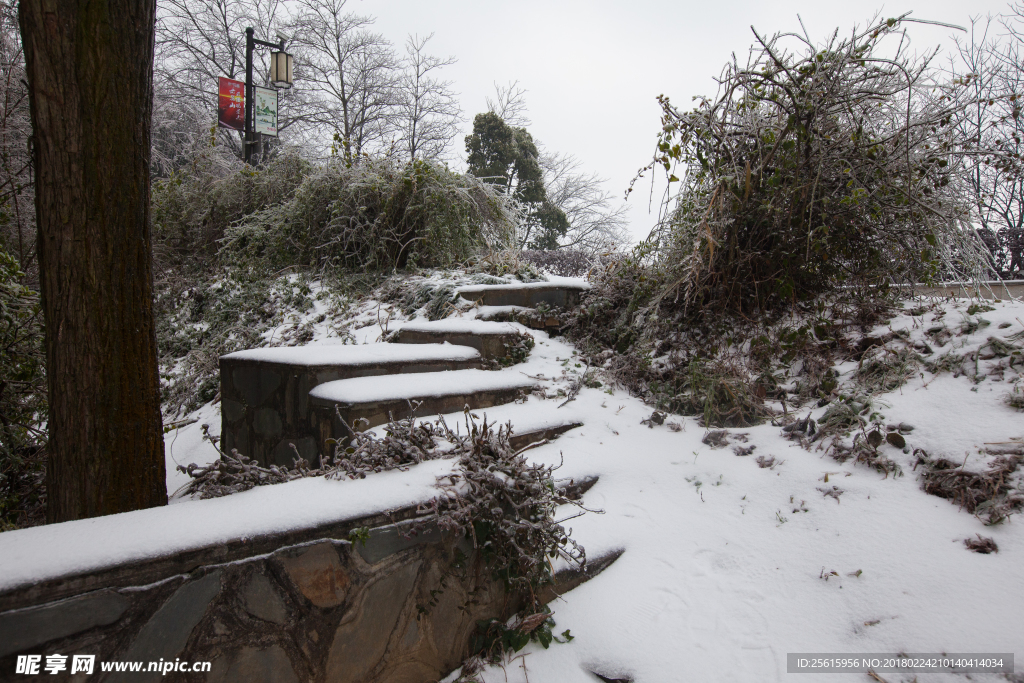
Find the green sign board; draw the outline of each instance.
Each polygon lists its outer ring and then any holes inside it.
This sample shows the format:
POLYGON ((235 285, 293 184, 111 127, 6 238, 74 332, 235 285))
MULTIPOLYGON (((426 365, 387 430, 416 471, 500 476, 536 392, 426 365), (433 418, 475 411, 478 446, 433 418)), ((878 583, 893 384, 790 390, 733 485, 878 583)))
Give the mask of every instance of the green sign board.
POLYGON ((255 132, 262 134, 274 136, 278 136, 278 94, 276 90, 254 87, 253 110, 255 132))

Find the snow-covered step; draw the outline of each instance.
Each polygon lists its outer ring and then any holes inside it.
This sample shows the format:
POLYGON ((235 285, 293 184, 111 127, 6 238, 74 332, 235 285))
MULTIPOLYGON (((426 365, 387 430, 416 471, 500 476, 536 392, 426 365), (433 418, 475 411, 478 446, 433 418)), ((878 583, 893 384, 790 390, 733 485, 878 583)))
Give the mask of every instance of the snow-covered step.
POLYGON ((499 372, 470 369, 428 374, 357 378, 325 383, 318 386, 309 393, 311 412, 317 431, 319 444, 322 448, 329 438, 340 439, 348 437, 348 431, 338 418, 337 411, 351 427, 359 429, 381 425, 393 420, 410 416, 410 402, 418 406, 416 414, 421 417, 461 411, 466 405, 475 410, 511 402, 523 391, 533 387, 535 382, 520 373, 511 371, 499 372), (362 419, 368 422, 356 425, 356 421, 362 419))
POLYGON ((578 305, 581 292, 591 289, 590 285, 582 279, 561 278, 553 282, 522 283, 506 285, 474 285, 461 287, 456 291, 462 298, 488 306, 516 306, 535 309, 540 303, 552 308, 570 308, 578 305))
POLYGON ((566 432, 583 426, 583 422, 575 421, 568 422, 518 426, 513 423, 513 431, 509 441, 511 446, 517 450, 530 444, 546 440, 551 440, 566 432))
POLYGON ((477 319, 485 321, 504 322, 515 322, 530 328, 540 330, 548 330, 561 327, 563 321, 557 316, 549 312, 542 312, 537 309, 519 306, 482 306, 477 309, 477 319))
POLYGON ((364 345, 320 345, 253 349, 228 354, 220 358, 222 433, 221 448, 229 453, 232 448, 265 464, 292 465, 295 455, 289 443, 294 443, 303 457, 315 463, 318 445, 310 414, 308 397, 310 390, 323 383, 351 378, 460 370, 480 367, 481 353, 474 348, 441 343, 413 345, 381 344, 364 345))
POLYGON ((510 350, 520 342, 523 334, 520 330, 510 323, 491 322, 467 318, 450 318, 436 321, 426 321, 409 323, 400 328, 393 336, 391 341, 401 344, 433 344, 445 342, 455 345, 471 347, 479 351, 483 358, 490 360, 503 358, 510 355, 510 350))

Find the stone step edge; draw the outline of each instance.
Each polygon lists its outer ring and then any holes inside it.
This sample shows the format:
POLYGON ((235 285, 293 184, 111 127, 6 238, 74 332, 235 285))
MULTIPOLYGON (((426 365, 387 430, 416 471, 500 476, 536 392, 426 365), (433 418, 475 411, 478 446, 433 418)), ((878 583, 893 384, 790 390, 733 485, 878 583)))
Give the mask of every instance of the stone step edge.
POLYGON ((574 567, 561 569, 555 573, 552 585, 544 586, 538 591, 537 598, 543 604, 547 604, 599 575, 621 557, 625 553, 625 548, 618 548, 588 560, 583 568, 574 567))
POLYGON ((553 439, 566 432, 583 426, 583 422, 574 421, 562 424, 540 427, 526 431, 516 433, 514 425, 512 434, 509 440, 512 447, 518 451, 531 444, 553 439))
POLYGON ((368 367, 409 363, 439 362, 465 362, 479 359, 479 351, 471 347, 440 342, 435 344, 406 345, 399 347, 382 343, 362 345, 327 345, 317 344, 300 346, 247 349, 223 355, 219 359, 235 363, 246 363, 292 367, 308 369, 342 367, 368 367), (350 359, 330 359, 332 353, 348 354, 365 357, 350 359))
POLYGON ((536 386, 536 381, 496 371, 467 369, 447 371, 447 376, 443 373, 413 373, 344 379, 321 384, 309 391, 309 398, 317 405, 323 406, 336 405, 349 409, 364 406, 371 406, 461 396, 471 396, 485 392, 525 390, 536 386), (358 396, 364 385, 372 385, 378 388, 390 384, 398 385, 398 389, 392 393, 363 398, 358 396), (429 389, 415 387, 410 390, 409 385, 421 382, 436 383, 440 381, 448 386, 429 389), (353 395, 345 396, 346 389, 351 391, 353 395))

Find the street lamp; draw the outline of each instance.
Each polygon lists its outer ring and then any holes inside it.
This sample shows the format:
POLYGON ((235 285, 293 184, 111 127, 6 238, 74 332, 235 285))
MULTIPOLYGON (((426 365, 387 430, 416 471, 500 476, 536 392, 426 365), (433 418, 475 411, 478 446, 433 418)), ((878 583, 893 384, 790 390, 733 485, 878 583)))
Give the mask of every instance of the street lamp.
POLYGON ((281 51, 275 51, 271 53, 270 76, 271 84, 278 88, 290 88, 293 84, 293 56, 283 51, 283 46, 281 51))
POLYGON ((254 131, 253 103, 254 99, 253 66, 253 51, 256 45, 268 47, 274 50, 271 54, 271 81, 274 86, 280 88, 290 88, 293 83, 292 73, 293 69, 293 56, 285 52, 285 38, 281 36, 279 44, 254 39, 254 30, 251 26, 246 28, 246 70, 245 93, 244 158, 246 163, 251 163, 252 149, 258 142, 257 135, 254 131))

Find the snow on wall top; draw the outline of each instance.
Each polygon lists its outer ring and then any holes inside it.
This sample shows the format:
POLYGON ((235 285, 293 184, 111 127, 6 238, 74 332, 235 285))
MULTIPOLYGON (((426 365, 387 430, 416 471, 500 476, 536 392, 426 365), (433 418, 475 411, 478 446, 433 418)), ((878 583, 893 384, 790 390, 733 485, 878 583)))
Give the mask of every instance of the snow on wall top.
POLYGON ((320 345, 250 349, 236 352, 221 357, 225 359, 307 366, 352 365, 369 365, 387 362, 448 361, 463 361, 478 360, 481 354, 473 348, 446 343, 439 344, 392 344, 342 345, 320 345))
POLYGON ((532 387, 536 382, 516 372, 499 372, 470 369, 464 370, 358 378, 339 380, 318 385, 309 394, 312 398, 346 404, 381 402, 397 400, 469 394, 486 391, 532 387))
POLYGON ((460 333, 478 335, 492 335, 511 334, 516 332, 520 329, 511 323, 485 321, 468 318, 449 318, 435 321, 415 321, 402 325, 401 330, 405 331, 428 332, 460 333))
POLYGON ((436 496, 436 478, 449 472, 454 462, 439 459, 417 465, 406 471, 387 471, 359 481, 312 478, 262 487, 216 499, 188 501, 173 505, 0 533, 0 592, 35 583, 161 557, 245 538, 312 528, 404 506, 423 503, 436 496))
POLYGON ((470 285, 457 288, 455 292, 459 294, 468 293, 477 293, 489 290, 547 289, 566 289, 587 290, 591 289, 591 285, 581 278, 574 278, 551 276, 548 281, 491 285, 470 285))

